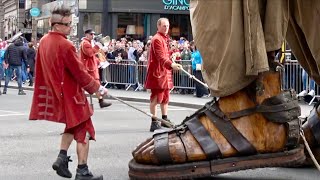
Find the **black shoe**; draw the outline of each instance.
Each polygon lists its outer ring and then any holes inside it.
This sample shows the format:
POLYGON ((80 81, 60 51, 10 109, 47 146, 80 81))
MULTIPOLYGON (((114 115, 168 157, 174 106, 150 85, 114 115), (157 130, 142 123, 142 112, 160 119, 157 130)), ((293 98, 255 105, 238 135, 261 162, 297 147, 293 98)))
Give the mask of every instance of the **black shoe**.
POLYGON ((68 163, 73 161, 70 158, 70 156, 67 156, 59 155, 54 163, 53 162, 52 168, 57 171, 55 172, 60 176, 67 178, 71 178, 72 176, 72 175, 68 168, 68 163))
POLYGON ((155 130, 163 128, 161 127, 161 123, 158 121, 152 121, 151 124, 150 128, 150 132, 154 132, 155 130))
POLYGON ((161 126, 163 127, 172 128, 172 126, 167 125, 169 124, 174 124, 168 119, 162 119, 168 122, 168 124, 167 123, 161 122, 161 126))
POLYGON ((76 175, 75 180, 103 180, 103 176, 102 175, 96 176, 95 176, 89 171, 88 167, 81 169, 77 168, 77 172, 76 175))
POLYGON ((26 95, 26 94, 23 90, 19 90, 18 95, 26 95))
POLYGON ((104 102, 104 99, 99 99, 99 102, 100 108, 108 107, 112 105, 112 103, 110 103, 104 102))
POLYGON ((4 87, 3 94, 7 94, 7 89, 5 88, 4 87))

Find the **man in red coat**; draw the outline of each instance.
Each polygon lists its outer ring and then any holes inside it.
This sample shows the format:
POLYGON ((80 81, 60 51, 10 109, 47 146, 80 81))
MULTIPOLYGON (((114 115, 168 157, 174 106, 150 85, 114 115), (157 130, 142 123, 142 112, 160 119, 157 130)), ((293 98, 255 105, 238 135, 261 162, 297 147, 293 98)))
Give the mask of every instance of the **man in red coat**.
MULTIPOLYGON (((99 59, 96 57, 96 53, 98 53, 100 49, 100 46, 102 49, 102 44, 98 42, 95 42, 95 44, 93 48, 91 42, 92 41, 95 33, 92 29, 89 29, 85 31, 85 36, 82 41, 80 45, 80 59, 81 59, 90 75, 99 83, 100 83, 99 75, 98 66, 100 63, 99 59)), ((99 93, 95 95, 97 96, 100 107, 101 108, 107 107, 111 105, 111 103, 104 102, 103 96, 99 95, 99 93)))
POLYGON ((104 176, 95 176, 88 170, 87 161, 89 146, 89 140, 95 140, 95 131, 91 119, 93 111, 89 105, 85 95, 84 90, 90 93, 98 93, 103 94, 107 93, 107 89, 100 85, 87 71, 77 55, 76 50, 71 41, 66 39, 66 35, 70 34, 71 28, 71 10, 63 7, 59 7, 52 11, 50 22, 53 30, 41 39, 36 58, 36 65, 34 93, 29 120, 47 120, 60 123, 64 123, 66 126, 61 140, 60 151, 57 159, 52 166, 58 175, 71 179, 72 175, 68 168, 68 162, 71 161, 69 156, 67 156, 67 151, 74 138, 77 143, 78 166, 75 180, 89 179, 102 180, 104 176))
MULTIPOLYGON (((168 39, 167 35, 169 28, 169 20, 166 18, 160 18, 157 22, 157 26, 158 32, 154 36, 151 41, 150 52, 149 50, 148 66, 145 85, 145 89, 151 89, 150 104, 150 112, 155 118, 156 116, 157 104, 160 104, 161 111, 162 115, 162 119, 168 120, 167 116, 167 112, 169 101, 169 91, 173 88, 172 75, 172 69, 177 70, 182 68, 180 64, 175 63, 169 58, 168 39)), ((161 129, 161 123, 152 118, 150 130, 152 132, 157 129, 161 129)))

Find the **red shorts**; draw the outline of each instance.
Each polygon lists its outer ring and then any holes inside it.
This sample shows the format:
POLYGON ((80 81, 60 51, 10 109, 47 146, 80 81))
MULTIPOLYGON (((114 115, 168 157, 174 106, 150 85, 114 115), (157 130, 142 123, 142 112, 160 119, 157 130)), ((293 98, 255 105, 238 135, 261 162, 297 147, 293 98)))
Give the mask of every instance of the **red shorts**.
POLYGON ((85 140, 87 135, 89 138, 89 140, 95 140, 95 131, 92 123, 91 118, 90 119, 80 124, 79 125, 69 129, 65 129, 64 132, 65 133, 73 134, 74 136, 74 140, 75 140, 80 143, 86 143, 85 140))
POLYGON ((157 98, 157 103, 160 104, 165 104, 169 102, 169 99, 170 89, 151 89, 151 93, 150 100, 151 101, 155 98, 157 98))

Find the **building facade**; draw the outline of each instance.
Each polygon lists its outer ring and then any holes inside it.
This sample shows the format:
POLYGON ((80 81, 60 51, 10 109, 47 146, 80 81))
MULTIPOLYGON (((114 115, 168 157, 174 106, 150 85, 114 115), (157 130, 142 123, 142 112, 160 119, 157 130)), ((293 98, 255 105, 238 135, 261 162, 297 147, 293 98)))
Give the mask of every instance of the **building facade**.
POLYGON ((5 39, 9 39, 24 28, 25 12, 25 0, 0 0, 0 9, 1 7, 0 14, 0 21, 1 33, 0 31, 1 38, 5 39))
POLYGON ((53 8, 60 4, 67 6, 72 8, 73 16, 72 37, 76 40, 84 36, 84 31, 89 28, 94 29, 98 34, 108 35, 112 38, 118 39, 124 37, 130 37, 143 40, 149 36, 155 34, 157 30, 156 23, 160 17, 165 17, 169 19, 170 23, 170 36, 176 40, 180 37, 184 37, 188 39, 192 39, 191 28, 189 16, 189 0, 103 0, 0 0, 0 26, 1 24, 0 38, 9 39, 19 31, 23 33, 27 40, 31 40, 32 22, 32 18, 30 14, 31 5, 31 1, 35 2, 35 7, 40 8, 41 14, 34 19, 37 23, 37 35, 39 39, 50 30, 49 20, 50 12, 53 8))
POLYGON ((129 0, 79 0, 79 25, 78 34, 83 36, 83 31, 88 28, 93 28, 95 31, 104 35, 109 35, 113 38, 118 39, 122 37, 129 36, 135 39, 144 39, 151 35, 155 34, 157 30, 156 22, 161 17, 165 17, 169 19, 170 23, 170 29, 169 33, 172 38, 177 39, 180 37, 184 37, 188 39, 192 39, 190 19, 189 18, 189 0, 137 0, 133 1, 129 0))

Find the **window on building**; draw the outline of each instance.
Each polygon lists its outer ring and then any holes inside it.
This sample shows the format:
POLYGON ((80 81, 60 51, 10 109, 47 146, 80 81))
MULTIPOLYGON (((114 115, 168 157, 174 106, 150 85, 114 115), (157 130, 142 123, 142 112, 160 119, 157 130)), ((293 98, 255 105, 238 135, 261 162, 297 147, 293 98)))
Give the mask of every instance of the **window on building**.
POLYGON ((99 34, 101 33, 102 17, 102 13, 85 13, 83 19, 84 17, 83 22, 83 32, 88 29, 90 28, 94 30, 95 32, 99 34))
POLYGON ((181 37, 183 37, 189 40, 192 40, 192 31, 191 26, 190 19, 189 15, 173 14, 161 14, 160 17, 164 17, 169 19, 170 25, 169 35, 174 39, 178 40, 181 37))
POLYGON ((118 13, 118 21, 117 34, 117 38, 119 39, 123 37, 142 40, 146 37, 145 36, 147 29, 146 22, 148 18, 148 16, 147 14, 135 13, 118 13))
POLYGON ((19 8, 21 9, 25 9, 25 0, 19 0, 19 8))

